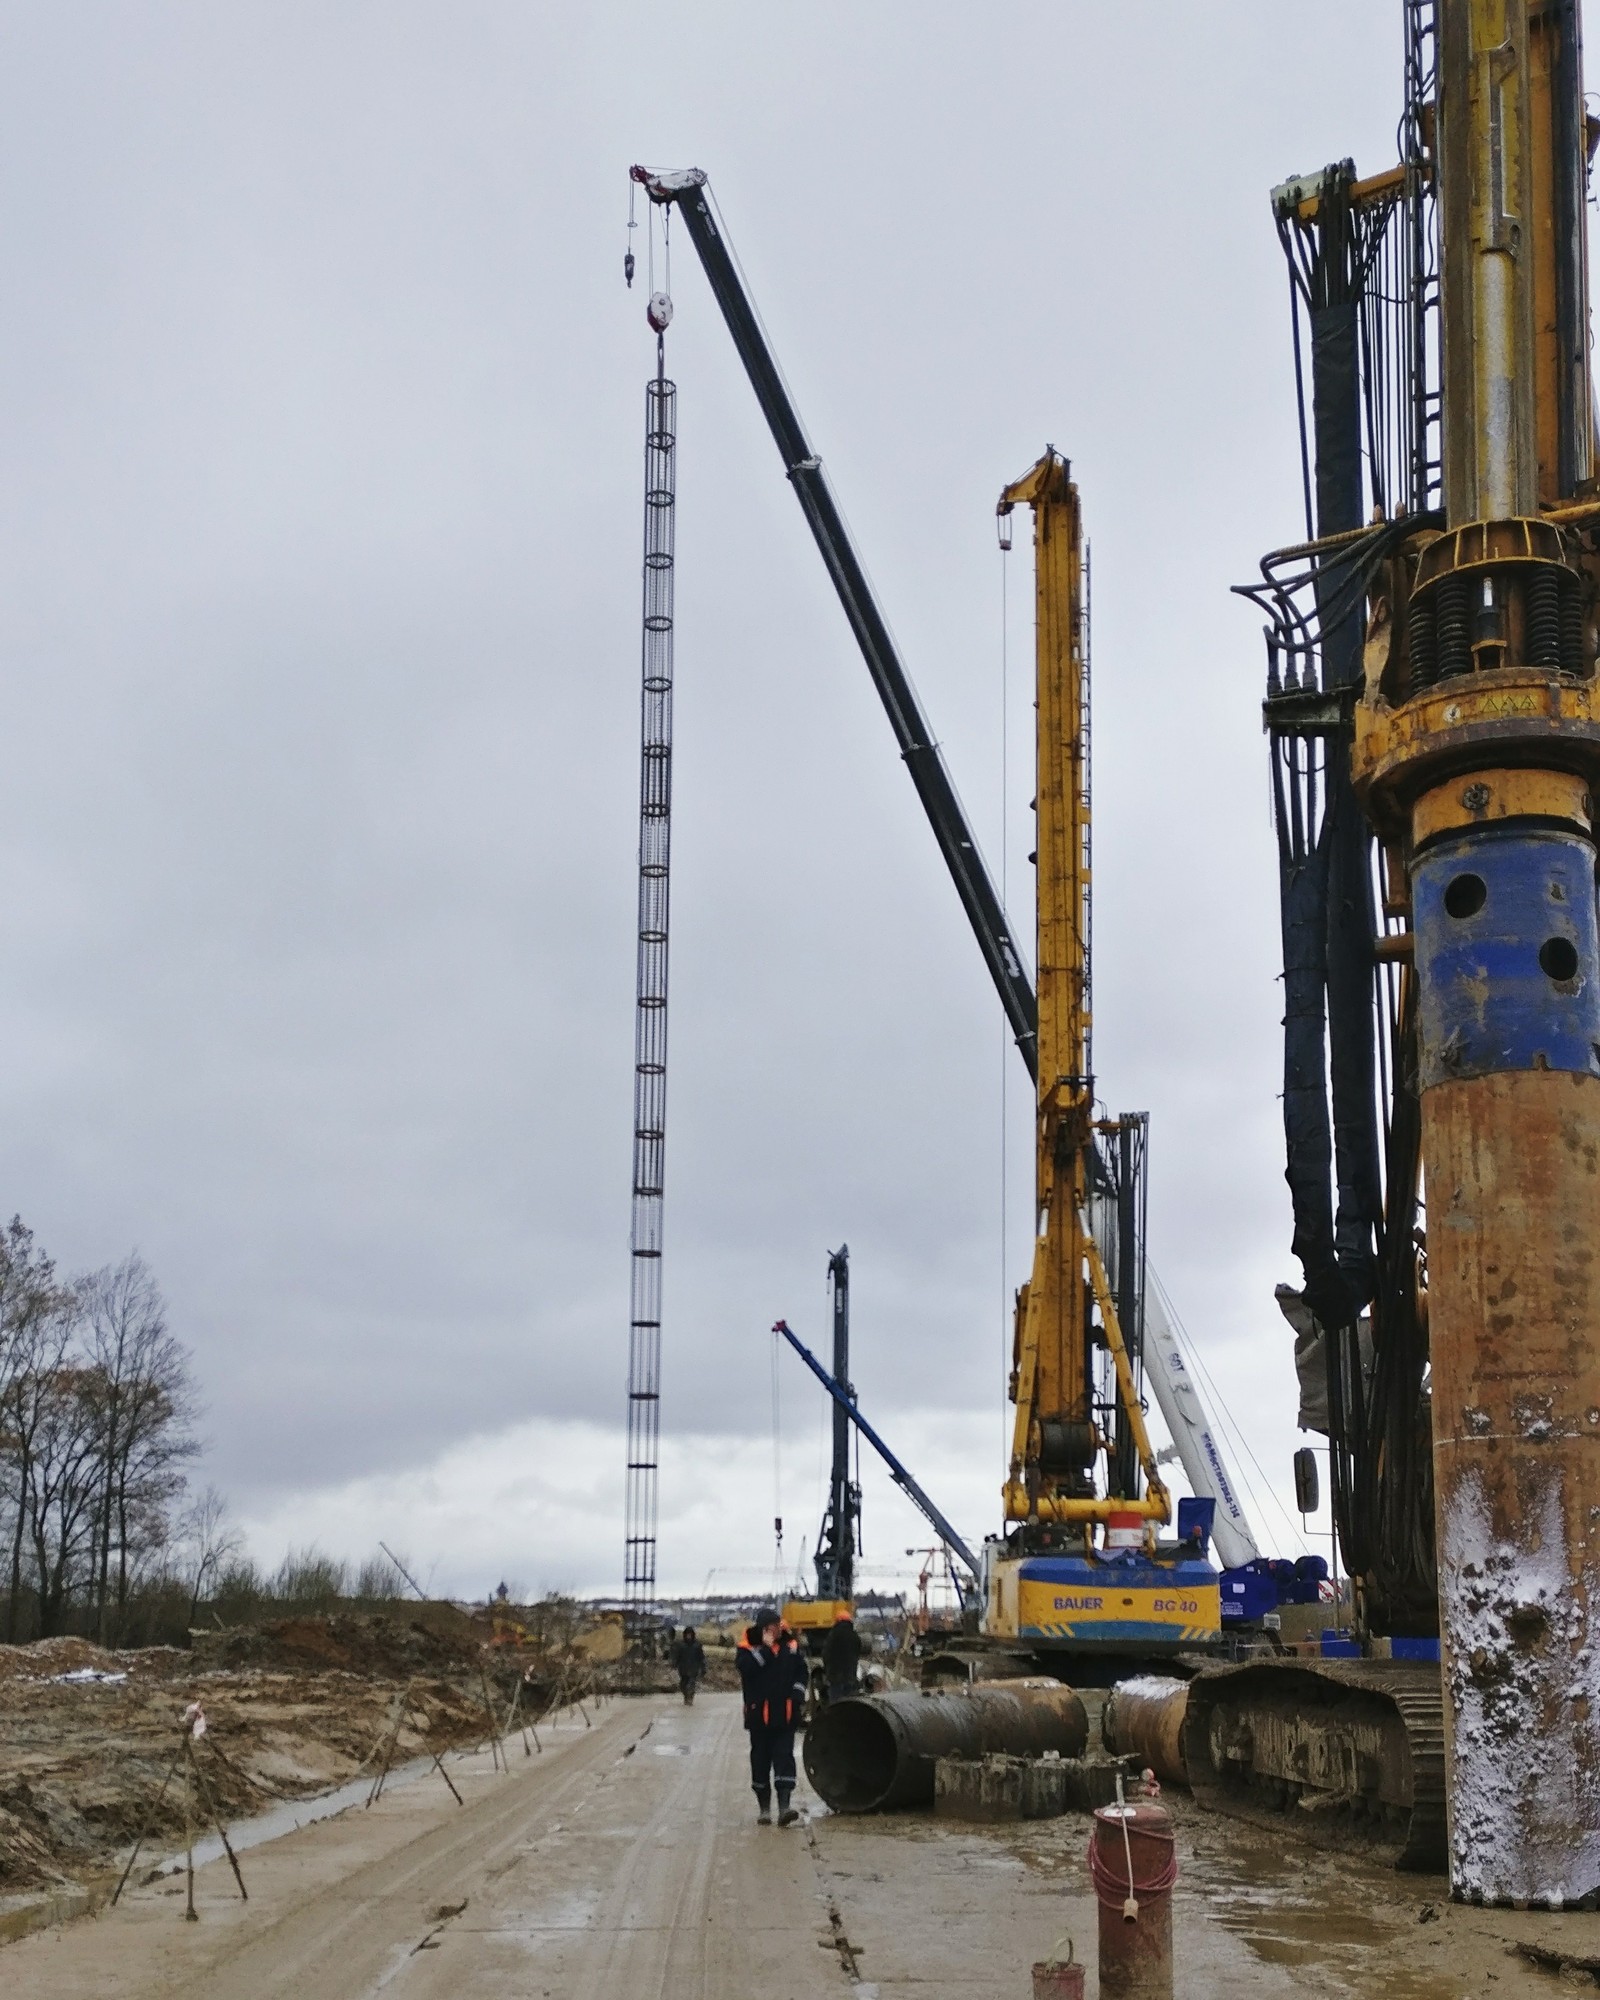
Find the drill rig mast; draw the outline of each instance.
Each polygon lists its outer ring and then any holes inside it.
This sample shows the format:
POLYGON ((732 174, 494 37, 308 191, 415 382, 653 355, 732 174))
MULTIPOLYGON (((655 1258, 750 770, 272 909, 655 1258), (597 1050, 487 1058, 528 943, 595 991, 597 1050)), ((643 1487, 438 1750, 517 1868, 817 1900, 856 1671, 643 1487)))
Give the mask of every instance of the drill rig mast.
POLYGON ((1192 1552, 1156 1550, 1153 1528, 1171 1519, 1171 1503, 1149 1443, 1135 1370, 1143 1294, 1142 1235, 1133 1178, 1143 1165, 1143 1118, 1096 1122, 1091 1050, 1089 702, 1086 596, 1078 493, 1065 460, 1051 448, 998 502, 1003 536, 1014 507, 1029 506, 1034 519, 1037 656, 1037 1016, 1036 1239, 1032 1273, 1018 1295, 1012 1387, 1016 1416, 1004 1501, 1007 1530, 989 1565, 985 1630, 1032 1645, 1175 1650, 1214 1638, 1221 1622, 1216 1574, 1192 1552), (1095 1398, 1096 1347, 1110 1362, 1109 1394, 1095 1398), (1098 1492, 1094 1467, 1105 1454, 1105 1492, 1098 1492), (1107 1252, 1123 1282, 1114 1287, 1107 1252))
MULTIPOLYGON (((814 1597, 792 1597, 784 1604, 784 1615, 791 1628, 814 1638, 828 1631, 839 1616, 854 1616, 854 1578, 856 1557, 860 1546, 861 1488, 851 1472, 852 1413, 855 1393, 849 1379, 849 1249, 843 1244, 828 1259, 832 1326, 832 1369, 823 1379, 833 1398, 831 1467, 828 1499, 819 1534, 815 1559, 816 1589, 814 1597)), ((811 1356, 799 1349, 814 1368, 811 1356)))

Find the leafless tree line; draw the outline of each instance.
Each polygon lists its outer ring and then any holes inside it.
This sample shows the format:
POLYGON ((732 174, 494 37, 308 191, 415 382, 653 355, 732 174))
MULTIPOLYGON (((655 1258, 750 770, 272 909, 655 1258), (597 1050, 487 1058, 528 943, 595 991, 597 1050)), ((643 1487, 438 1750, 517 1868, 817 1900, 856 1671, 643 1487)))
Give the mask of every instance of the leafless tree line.
MULTIPOLYGON (((134 1597, 156 1580, 170 1588, 177 1582, 180 1543, 192 1545, 188 1567, 215 1567, 224 1538, 221 1503, 211 1490, 185 1515, 186 1468, 198 1451, 196 1397, 189 1354, 168 1328, 166 1302, 138 1253, 85 1277, 64 1278, 18 1216, 0 1232, 0 1560, 5 1562, 4 1637, 12 1643, 74 1629, 111 1645, 124 1638, 134 1597)), ((197 1573, 189 1598, 197 1602, 205 1578, 197 1573)))

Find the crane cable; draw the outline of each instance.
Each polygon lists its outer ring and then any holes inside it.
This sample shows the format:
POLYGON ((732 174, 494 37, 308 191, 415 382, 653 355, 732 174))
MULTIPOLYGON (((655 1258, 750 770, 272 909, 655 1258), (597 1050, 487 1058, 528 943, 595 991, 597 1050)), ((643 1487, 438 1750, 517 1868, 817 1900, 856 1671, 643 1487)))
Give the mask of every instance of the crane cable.
POLYGON ((781 1417, 779 1339, 774 1329, 771 1346, 771 1409, 773 1456, 774 1536, 774 1574, 781 1590, 784 1570, 781 1483, 781 1417))
MULTIPOLYGON (((1010 1323, 1008 1272, 1008 1097, 1011 1068, 1011 1035, 1008 1024, 1002 1019, 1000 1037, 1000 1149, 999 1236, 1001 1396, 999 1402, 1003 1464, 1008 1453, 1010 1426, 1007 1416, 1012 1341, 1010 1323)), ((1000 561, 1001 587, 1000 699, 1001 738, 1000 755, 1000 898, 1002 907, 1009 908, 1009 620, 1008 589, 1010 537, 1009 517, 1001 517, 1000 561)))

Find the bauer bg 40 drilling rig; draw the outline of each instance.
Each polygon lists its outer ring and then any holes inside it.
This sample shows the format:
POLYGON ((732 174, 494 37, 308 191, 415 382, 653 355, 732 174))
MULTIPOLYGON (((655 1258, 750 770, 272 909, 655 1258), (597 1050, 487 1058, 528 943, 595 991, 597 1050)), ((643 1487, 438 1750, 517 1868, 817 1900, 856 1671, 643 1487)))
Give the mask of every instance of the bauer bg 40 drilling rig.
POLYGON ((1190 1696, 1188 1753, 1197 1792, 1221 1802, 1338 1804, 1405 1828, 1409 1858, 1431 1861, 1447 1839, 1454 1894, 1485 1902, 1565 1907, 1600 1895, 1600 986, 1594 801, 1600 766, 1594 623, 1600 556, 1585 221, 1588 165, 1597 134, 1584 112, 1578 0, 1404 0, 1406 82, 1399 165, 1363 180, 1348 161, 1276 189, 1273 207, 1291 269, 1296 329, 1309 316, 1312 377, 1301 408, 1308 539, 1267 559, 1250 595, 1269 613, 1267 710, 1282 870, 1287 1166, 1307 1302, 1325 1333, 1335 1516, 1370 1652, 1424 1651, 1437 1631, 1443 1671, 1442 1743, 1437 1668, 1366 1662, 1205 1676, 1190 1696))

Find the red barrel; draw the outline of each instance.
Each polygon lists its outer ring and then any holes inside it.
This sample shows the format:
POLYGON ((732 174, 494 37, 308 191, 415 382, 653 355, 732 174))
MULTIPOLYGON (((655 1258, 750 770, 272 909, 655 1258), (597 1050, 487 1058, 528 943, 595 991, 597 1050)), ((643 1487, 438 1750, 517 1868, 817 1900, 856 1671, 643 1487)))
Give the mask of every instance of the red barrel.
POLYGON ((1032 2000, 1085 2000, 1085 1966, 1075 1960, 1072 1942, 1069 1936, 1059 1941, 1048 1961, 1034 1963, 1032 1967, 1032 2000), (1058 1956, 1062 1943, 1067 1947, 1067 1958, 1063 1961, 1058 1956))
POLYGON ((1099 1989, 1103 2000, 1173 2000, 1171 1893, 1177 1874, 1174 1828, 1169 1813, 1159 1804, 1142 1802, 1096 1809, 1088 1858, 1099 1906, 1099 1989))

